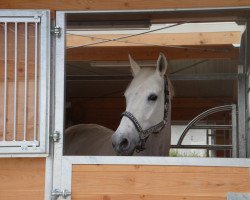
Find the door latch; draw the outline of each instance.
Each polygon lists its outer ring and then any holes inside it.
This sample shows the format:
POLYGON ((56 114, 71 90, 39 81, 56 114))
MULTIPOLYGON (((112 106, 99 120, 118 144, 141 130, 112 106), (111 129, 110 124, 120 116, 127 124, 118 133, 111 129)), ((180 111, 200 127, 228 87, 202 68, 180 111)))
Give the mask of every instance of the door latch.
POLYGON ((55 131, 50 135, 50 139, 51 137, 54 142, 58 142, 59 141, 61 137, 60 136, 60 132, 59 131, 55 131))
POLYGON ((71 196, 71 192, 65 189, 63 190, 55 189, 53 190, 52 191, 51 196, 52 196, 51 200, 57 200, 60 196, 64 198, 65 199, 67 199, 68 196, 71 196))
POLYGON ((58 25, 56 26, 51 29, 51 33, 52 33, 58 37, 62 36, 61 35, 61 27, 59 27, 58 25))

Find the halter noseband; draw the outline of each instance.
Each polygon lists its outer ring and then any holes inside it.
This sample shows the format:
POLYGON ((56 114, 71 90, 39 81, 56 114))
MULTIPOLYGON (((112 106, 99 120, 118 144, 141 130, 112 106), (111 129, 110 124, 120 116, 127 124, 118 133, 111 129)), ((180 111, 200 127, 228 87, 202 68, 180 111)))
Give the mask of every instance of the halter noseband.
POLYGON ((121 114, 122 118, 124 116, 131 120, 132 124, 133 123, 139 134, 140 140, 140 145, 136 147, 136 151, 139 152, 145 150, 145 146, 146 142, 149 137, 151 133, 157 134, 158 133, 165 127, 167 120, 168 113, 168 109, 167 104, 169 104, 169 94, 167 78, 165 76, 164 81, 164 99, 165 97, 164 104, 164 117, 162 121, 155 125, 145 130, 144 131, 140 124, 136 118, 133 114, 127 111, 126 111, 121 114))

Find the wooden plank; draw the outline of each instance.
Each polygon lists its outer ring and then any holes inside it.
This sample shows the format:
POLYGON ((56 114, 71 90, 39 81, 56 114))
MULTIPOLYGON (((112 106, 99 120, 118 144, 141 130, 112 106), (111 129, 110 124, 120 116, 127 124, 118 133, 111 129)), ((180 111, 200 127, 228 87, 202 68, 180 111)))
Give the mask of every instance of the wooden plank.
POLYGON ((174 200, 225 200, 225 197, 211 196, 197 196, 179 195, 140 195, 134 194, 122 195, 116 194, 114 195, 107 194, 103 195, 73 195, 73 200, 83 200, 81 199, 88 200, 129 200, 162 200, 164 199, 169 200, 167 199, 174 200))
MULTIPOLYGON (((171 45, 184 45, 188 46, 197 45, 223 45, 240 44, 241 32, 233 31, 235 32, 202 32, 198 33, 194 32, 195 33, 158 33, 141 35, 132 37, 127 39, 123 39, 118 41, 113 41, 92 45, 90 46, 146 46, 151 44, 164 46, 171 45)), ((79 35, 74 35, 68 34, 66 42, 67 47, 75 47, 83 45, 95 43, 104 41, 108 39, 118 38, 128 36, 123 34, 106 34, 88 35, 84 35, 88 37, 86 37, 79 35), (105 39, 103 40, 99 38, 105 39)))
POLYGON ((136 46, 124 47, 81 47, 77 48, 67 49, 66 54, 66 60, 69 61, 128 61, 128 54, 131 54, 135 60, 156 60, 158 57, 160 52, 162 52, 166 55, 168 59, 174 60, 179 59, 238 59, 239 55, 239 49, 235 48, 230 45, 221 45, 220 47, 216 46, 192 46, 191 48, 187 48, 183 47, 184 48, 158 47, 147 46, 141 47, 136 46))
MULTIPOLYGON (((94 172, 98 171, 107 172, 135 172, 156 173, 189 173, 193 174, 196 173, 200 173, 211 174, 209 173, 218 174, 226 174, 230 173, 237 174, 245 174, 246 172, 246 168, 230 167, 201 167, 181 166, 156 166, 158 167, 151 165, 129 165, 125 166, 109 165, 85 165, 84 168, 84 172, 94 172)), ((74 165, 73 170, 75 172, 82 172, 83 170, 83 166, 81 165, 74 165)))
POLYGON ((223 0, 217 1, 213 0, 209 1, 189 0, 171 1, 173 0, 156 0, 153 2, 150 0, 117 0, 109 1, 109 4, 105 1, 91 0, 93 1, 85 0, 80 1, 76 0, 69 1, 65 0, 52 0, 54 1, 46 0, 38 0, 34 1, 28 0, 12 0, 11 3, 6 0, 0 0, 0 7, 3 9, 40 9, 63 10, 111 10, 115 9, 119 10, 139 9, 147 9, 182 8, 200 8, 223 7, 248 6, 250 5, 249 0, 237 0, 239 1, 231 0, 223 0))
POLYGON ((0 200, 31 200, 35 199, 40 200, 44 199, 45 175, 45 158, 0 158, 0 175, 1 179, 0 186, 0 200))
POLYGON ((221 199, 226 199, 227 192, 231 191, 238 192, 248 192, 250 184, 249 177, 249 168, 221 167, 198 167, 176 166, 133 166, 111 165, 107 166, 103 165, 73 165, 72 192, 72 199, 101 199, 146 199, 154 200, 163 199, 200 199, 204 200, 221 199))

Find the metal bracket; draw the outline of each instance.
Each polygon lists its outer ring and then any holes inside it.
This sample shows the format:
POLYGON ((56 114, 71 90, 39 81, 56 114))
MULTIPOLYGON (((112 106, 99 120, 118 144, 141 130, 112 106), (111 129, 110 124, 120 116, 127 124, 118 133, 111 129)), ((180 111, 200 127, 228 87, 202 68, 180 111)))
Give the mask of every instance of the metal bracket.
POLYGON ((58 25, 56 26, 51 29, 51 33, 57 36, 58 37, 62 36, 61 35, 61 27, 59 27, 58 25))
POLYGON ((67 199, 68 196, 71 196, 71 192, 65 189, 63 190, 55 189, 53 190, 52 191, 51 196, 52 196, 51 200, 57 200, 60 196, 64 198, 65 199, 67 199))
POLYGON ((61 135, 59 131, 54 131, 50 136, 50 137, 54 142, 58 142, 59 141, 61 137, 59 136, 61 135))

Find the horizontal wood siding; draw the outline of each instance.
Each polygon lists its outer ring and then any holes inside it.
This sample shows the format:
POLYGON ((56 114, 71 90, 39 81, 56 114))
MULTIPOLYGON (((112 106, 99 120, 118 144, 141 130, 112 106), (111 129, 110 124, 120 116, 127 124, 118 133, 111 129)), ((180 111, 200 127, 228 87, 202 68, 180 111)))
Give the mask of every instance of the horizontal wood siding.
POLYGON ((67 61, 115 61, 113 60, 120 61, 128 61, 128 54, 131 54, 135 60, 154 60, 158 58, 160 52, 162 52, 166 55, 168 59, 172 60, 189 59, 238 59, 239 55, 239 49, 231 46, 233 45, 218 45, 220 46, 212 45, 208 48, 211 49, 217 49, 214 51, 208 51, 206 50, 208 47, 206 46, 199 45, 199 49, 194 49, 198 46, 187 46, 187 48, 182 48, 160 47, 147 46, 141 47, 137 46, 123 47, 85 47, 73 48, 67 49, 66 58, 67 61))
POLYGON ((0 199, 3 200, 44 200, 45 176, 45 158, 0 158, 0 199))
POLYGON ((250 181, 249 180, 249 168, 221 167, 198 167, 176 166, 146 166, 98 165, 73 165, 72 192, 72 200, 78 200, 82 199, 89 200, 123 200, 127 199, 134 200, 160 200, 164 199, 179 200, 225 200, 226 198, 227 192, 249 192, 250 181))
POLYGON ((64 0, 38 0, 34 1, 30 0, 11 0, 11 2, 7 0, 0 0, 0 8, 9 9, 40 9, 63 10, 97 10, 101 9, 108 10, 118 9, 118 10, 122 9, 126 10, 127 9, 149 9, 180 8, 200 8, 223 7, 246 6, 249 6, 250 4, 249 0, 222 0, 218 1, 214 0, 207 1, 195 0, 181 0, 177 1, 169 0, 154 0, 156 1, 148 0, 112 0, 108 1, 92 0, 91 1, 87 0, 70 0, 72 1, 64 0))

